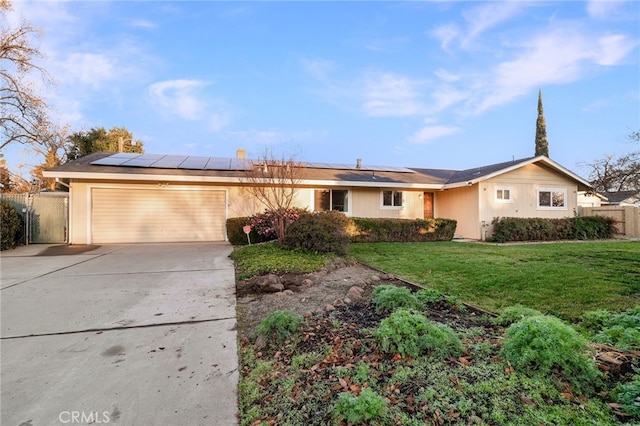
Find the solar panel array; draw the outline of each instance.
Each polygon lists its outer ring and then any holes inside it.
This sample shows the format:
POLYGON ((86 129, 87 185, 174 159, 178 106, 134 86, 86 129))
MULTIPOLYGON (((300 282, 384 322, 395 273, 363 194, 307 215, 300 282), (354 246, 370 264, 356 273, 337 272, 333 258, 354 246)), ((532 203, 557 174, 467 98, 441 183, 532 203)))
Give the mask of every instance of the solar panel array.
MULTIPOLYGON (((118 153, 92 162, 91 165, 108 166, 135 167, 170 169, 208 170, 229 171, 240 171, 251 170, 254 162, 250 160, 231 158, 196 156, 118 153)), ((363 165, 359 168, 355 165, 312 162, 300 162, 300 166, 309 168, 322 169, 337 169, 342 170, 414 173, 414 171, 405 167, 363 165)))

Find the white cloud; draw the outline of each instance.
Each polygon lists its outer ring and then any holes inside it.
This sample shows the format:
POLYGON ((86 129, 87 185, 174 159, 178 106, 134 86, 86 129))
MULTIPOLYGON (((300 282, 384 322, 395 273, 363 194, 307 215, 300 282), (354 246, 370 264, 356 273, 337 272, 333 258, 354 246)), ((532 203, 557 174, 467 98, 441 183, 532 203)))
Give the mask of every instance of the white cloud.
POLYGON ((421 83, 400 75, 388 73, 377 73, 368 75, 365 79, 363 98, 364 96, 363 106, 366 113, 371 116, 393 116, 397 117, 418 115, 425 109, 419 100, 421 83))
POLYGON ((197 80, 177 79, 152 84, 148 89, 148 93, 152 104, 167 114, 174 115, 187 120, 199 120, 205 117, 207 108, 206 103, 200 97, 201 92, 199 89, 206 87, 209 83, 197 80))
POLYGON ((421 144, 426 143, 439 138, 457 133, 460 129, 456 127, 450 126, 436 125, 438 126, 428 126, 424 127, 420 130, 409 137, 409 141, 416 144, 421 144))
POLYGON ((469 10, 463 13, 464 18, 469 24, 467 33, 465 36, 465 44, 471 41, 489 29, 512 18, 520 13, 526 6, 526 2, 514 1, 503 1, 495 3, 488 3, 478 7, 469 10))
POLYGON ((600 38, 570 29, 558 29, 543 33, 525 46, 515 59, 500 63, 485 79, 489 83, 483 84, 478 81, 483 98, 474 109, 479 113, 496 106, 504 104, 541 86, 552 84, 558 84, 576 81, 585 74, 591 65, 615 65, 631 52, 637 43, 631 42, 626 36, 611 35, 600 38))
POLYGON ((70 53, 59 65, 64 72, 60 77, 66 82, 73 82, 74 85, 81 85, 86 86, 94 90, 98 90, 102 88, 104 84, 117 78, 122 72, 117 63, 117 58, 103 53, 81 53, 70 53))
POLYGON ((154 23, 150 21, 142 19, 136 19, 129 22, 129 25, 136 28, 153 29, 157 27, 158 26, 154 23))
POLYGON ((330 73, 335 67, 334 62, 322 59, 304 59, 302 62, 302 66, 312 77, 321 81, 326 81, 330 73))
POLYGON ((591 0, 587 2, 587 12, 591 17, 603 19, 608 17, 615 13, 625 2, 621 0, 591 0))
POLYGON ((454 24, 446 24, 436 28, 436 29, 429 32, 430 35, 440 40, 440 45, 443 50, 450 52, 449 45, 455 38, 460 37, 461 33, 460 29, 454 24))
POLYGON ((599 50, 594 51, 593 59, 598 65, 609 66, 615 65, 622 61, 638 44, 639 41, 631 40, 626 36, 618 34, 614 34, 601 37, 597 41, 597 43, 599 50))

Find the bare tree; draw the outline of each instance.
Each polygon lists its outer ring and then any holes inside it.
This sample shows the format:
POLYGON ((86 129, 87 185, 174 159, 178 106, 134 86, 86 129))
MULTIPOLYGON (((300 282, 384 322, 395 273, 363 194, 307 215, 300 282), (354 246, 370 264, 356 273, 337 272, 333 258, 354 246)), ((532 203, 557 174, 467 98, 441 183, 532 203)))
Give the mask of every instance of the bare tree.
POLYGON ((2 135, 0 142, 0 150, 12 142, 27 144, 38 143, 40 138, 38 131, 42 129, 42 123, 47 121, 47 106, 43 99, 35 93, 33 82, 28 79, 35 73, 40 75, 46 83, 50 83, 47 72, 35 63, 36 59, 42 56, 39 50, 32 43, 32 38, 39 34, 36 28, 24 23, 13 29, 9 24, 6 15, 12 8, 10 0, 0 0, 0 131, 2 135))
MULTIPOLYGON (((636 190, 640 191, 640 151, 636 151, 618 156, 608 155, 603 158, 584 165, 589 171, 589 181, 597 192, 615 192, 631 190, 636 190)), ((632 132, 628 137, 629 141, 640 143, 640 131, 632 132)))
POLYGON ((283 242, 286 234, 286 230, 289 224, 288 211, 291 207, 297 193, 302 174, 303 164, 295 160, 295 157, 277 157, 267 148, 264 153, 257 159, 245 161, 248 166, 243 179, 246 190, 268 210, 272 212, 274 216, 276 233, 279 242, 283 242))

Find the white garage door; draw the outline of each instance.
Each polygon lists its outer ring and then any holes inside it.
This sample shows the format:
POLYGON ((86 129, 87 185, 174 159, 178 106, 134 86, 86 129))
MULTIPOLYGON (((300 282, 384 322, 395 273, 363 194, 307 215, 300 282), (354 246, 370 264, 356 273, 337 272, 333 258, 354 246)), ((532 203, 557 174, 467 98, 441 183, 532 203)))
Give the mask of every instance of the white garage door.
POLYGON ((224 191, 215 190, 120 189, 92 188, 92 243, 125 243, 172 242, 221 241, 225 239, 226 199, 224 191))

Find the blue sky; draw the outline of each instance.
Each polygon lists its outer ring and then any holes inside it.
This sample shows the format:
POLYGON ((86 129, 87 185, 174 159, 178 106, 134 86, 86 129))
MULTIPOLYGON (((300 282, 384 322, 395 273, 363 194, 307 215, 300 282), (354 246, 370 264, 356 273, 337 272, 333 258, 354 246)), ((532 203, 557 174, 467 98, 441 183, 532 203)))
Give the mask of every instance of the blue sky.
MULTIPOLYGON (((635 148, 625 141, 628 134, 640 129, 640 3, 636 1, 531 1, 293 2, 71 1, 19 1, 14 4, 17 13, 44 32, 38 44, 45 56, 41 62, 57 84, 43 91, 61 123, 68 123, 72 131, 124 126, 145 143, 146 153, 233 157, 238 148, 246 148, 249 157, 260 155, 267 147, 280 154, 295 154, 299 160, 349 163, 361 158, 365 164, 462 169, 533 155, 538 89, 542 90, 551 158, 580 174, 588 173, 579 164, 635 148)), ((6 153, 11 166, 33 160, 15 146, 6 153)))

